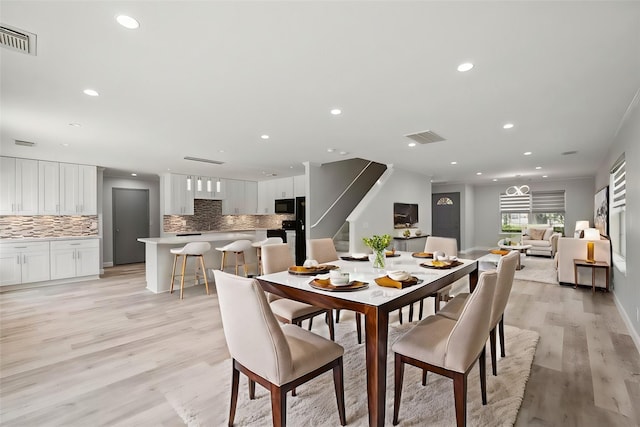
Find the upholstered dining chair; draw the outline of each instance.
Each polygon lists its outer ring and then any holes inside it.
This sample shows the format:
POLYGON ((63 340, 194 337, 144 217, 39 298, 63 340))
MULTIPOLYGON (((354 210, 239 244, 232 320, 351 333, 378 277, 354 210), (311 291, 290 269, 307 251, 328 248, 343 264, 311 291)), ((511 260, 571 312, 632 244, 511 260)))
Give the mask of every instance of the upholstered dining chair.
POLYGON ((282 237, 268 237, 268 238, 252 243, 252 247, 256 248, 256 252, 258 263, 258 274, 263 274, 262 263, 262 257, 261 255, 262 251, 262 247, 265 246, 275 244, 282 244, 283 242, 282 237))
MULTIPOLYGON (((506 356, 505 348, 504 325, 504 313, 509 298, 518 261, 520 255, 518 251, 512 251, 506 255, 501 257, 496 270, 497 276, 497 283, 493 302, 491 306, 490 335, 490 339, 492 366, 492 372, 494 376, 497 375, 497 369, 496 328, 498 329, 501 349, 501 358, 506 356)), ((462 293, 457 295, 446 304, 437 314, 454 320, 458 319, 469 298, 469 293, 462 293)))
POLYGON ((397 425, 400 405, 403 381, 404 365, 409 364, 453 379, 455 407, 457 426, 466 426, 467 380, 467 376, 476 360, 479 362, 482 403, 486 404, 485 344, 489 333, 490 310, 485 309, 492 304, 497 276, 497 272, 485 272, 480 274, 477 286, 470 296, 457 321, 438 315, 429 316, 420 322, 391 346, 395 354, 395 384, 393 425, 397 425))
MULTIPOLYGON (((321 264, 333 261, 337 261, 339 258, 332 238, 319 238, 317 239, 310 239, 308 247, 308 258, 316 261, 321 264)), ((361 314, 356 311, 355 317, 358 344, 362 343, 361 314)), ((335 319, 336 323, 339 323, 340 315, 340 310, 336 310, 335 319)))
POLYGON ((249 395, 252 400, 255 396, 255 382, 269 390, 271 395, 272 419, 274 426, 286 426, 286 393, 327 371, 332 370, 333 374, 340 424, 346 426, 343 377, 343 347, 331 341, 293 325, 279 323, 271 310, 261 287, 255 279, 245 278, 220 271, 214 271, 224 334, 232 360, 232 375, 230 407, 228 425, 233 426, 236 411, 240 371, 249 378, 249 395))
MULTIPOLYGON (((305 303, 281 297, 267 292, 267 299, 274 314, 281 321, 301 326, 303 320, 309 319, 309 331, 312 326, 313 317, 326 313, 326 320, 328 325, 331 340, 334 340, 334 330, 333 311, 321 308, 305 303)), ((284 271, 295 264, 289 246, 283 243, 266 245, 262 247, 262 266, 264 274, 269 274, 284 271)))

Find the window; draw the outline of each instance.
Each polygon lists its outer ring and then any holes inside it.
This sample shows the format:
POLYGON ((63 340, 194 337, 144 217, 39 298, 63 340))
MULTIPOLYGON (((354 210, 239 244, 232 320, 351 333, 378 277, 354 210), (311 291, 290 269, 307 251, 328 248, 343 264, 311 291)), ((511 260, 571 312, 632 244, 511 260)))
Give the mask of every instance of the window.
POLYGON ((553 227, 554 231, 564 234, 565 196, 564 190, 558 190, 554 191, 539 191, 528 194, 519 194, 511 195, 506 193, 500 194, 501 228, 501 232, 508 233, 513 233, 520 232, 529 224, 533 224, 548 225, 553 227))
POLYGON ((613 258, 614 263, 621 272, 626 273, 626 232, 625 221, 626 199, 626 163, 624 153, 614 164, 610 172, 610 184, 611 194, 609 210, 610 214, 609 222, 610 224, 610 237, 612 246, 613 258))

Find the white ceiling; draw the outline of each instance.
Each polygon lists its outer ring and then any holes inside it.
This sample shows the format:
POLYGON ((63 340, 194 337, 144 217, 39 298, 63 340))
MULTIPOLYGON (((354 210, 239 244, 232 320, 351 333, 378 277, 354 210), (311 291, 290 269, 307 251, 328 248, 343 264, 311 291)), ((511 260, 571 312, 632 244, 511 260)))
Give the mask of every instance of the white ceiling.
POLYGON ((136 1, 1 1, 1 23, 38 34, 37 57, 1 48, 1 148, 4 155, 93 164, 128 173, 155 174, 172 172, 261 180, 270 172, 282 176, 303 174, 302 162, 326 163, 354 156, 425 174, 436 182, 488 183, 494 178, 504 181, 555 179, 595 175, 640 84, 640 2, 596 1, 349 2, 319 1, 292 2, 136 1), (403 135, 431 129, 447 141, 411 148, 403 135), (128 30, 115 23, 117 14, 128 14, 141 22, 139 30, 128 30), (184 156, 203 157, 227 162, 219 166, 183 160, 184 156), (476 66, 465 74, 455 67, 468 60, 476 66), (33 148, 15 146, 14 139, 36 142, 33 148), (99 98, 82 94, 86 87, 99 91, 99 98), (336 106, 344 111, 339 117, 328 113, 336 106), (501 129, 506 121, 516 124, 512 130, 501 129))

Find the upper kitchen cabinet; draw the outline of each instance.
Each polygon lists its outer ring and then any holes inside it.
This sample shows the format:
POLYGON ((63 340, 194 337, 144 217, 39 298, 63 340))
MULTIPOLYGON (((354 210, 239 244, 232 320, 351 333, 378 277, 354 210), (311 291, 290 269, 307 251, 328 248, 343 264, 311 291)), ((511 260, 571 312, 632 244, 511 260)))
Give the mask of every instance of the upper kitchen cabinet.
POLYGON ((234 214, 256 214, 258 207, 258 183, 253 181, 245 181, 239 180, 227 179, 222 181, 226 185, 225 192, 225 197, 222 204, 222 213, 227 215, 234 214))
POLYGON ((304 175, 300 176, 290 177, 258 182, 258 208, 257 213, 262 214, 274 214, 274 204, 276 199, 291 199, 298 196, 305 196, 306 192, 305 187, 304 175))
POLYGON ((164 197, 164 215, 194 215, 194 200, 196 183, 193 177, 185 175, 171 174, 167 174, 163 176, 164 197))
POLYGON ((38 212, 38 162, 35 160, 7 157, 0 157, 0 215, 36 215, 38 212))
POLYGON ((96 166, 83 165, 64 163, 60 163, 60 214, 65 215, 97 215, 97 170, 96 166))
POLYGON ((60 179, 60 168, 58 162, 42 161, 38 161, 38 213, 42 215, 58 215, 60 211, 60 189, 59 185, 60 179))
POLYGON ((220 200, 224 199, 224 188, 222 180, 216 178, 210 177, 200 176, 195 178, 195 199, 220 200))

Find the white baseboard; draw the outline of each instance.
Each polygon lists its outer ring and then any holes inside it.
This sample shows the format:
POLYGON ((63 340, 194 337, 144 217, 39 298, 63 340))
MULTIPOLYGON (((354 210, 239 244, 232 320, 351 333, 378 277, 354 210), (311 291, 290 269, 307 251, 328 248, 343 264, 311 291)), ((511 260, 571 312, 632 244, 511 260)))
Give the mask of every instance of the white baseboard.
POLYGON ((616 306, 621 316, 629 331, 629 333, 633 340, 639 353, 640 353, 640 336, 634 328, 633 324, 631 320, 618 299, 617 295, 614 291, 613 295, 616 306))
POLYGON ((103 268, 106 268, 113 267, 113 262, 103 262, 103 268))

